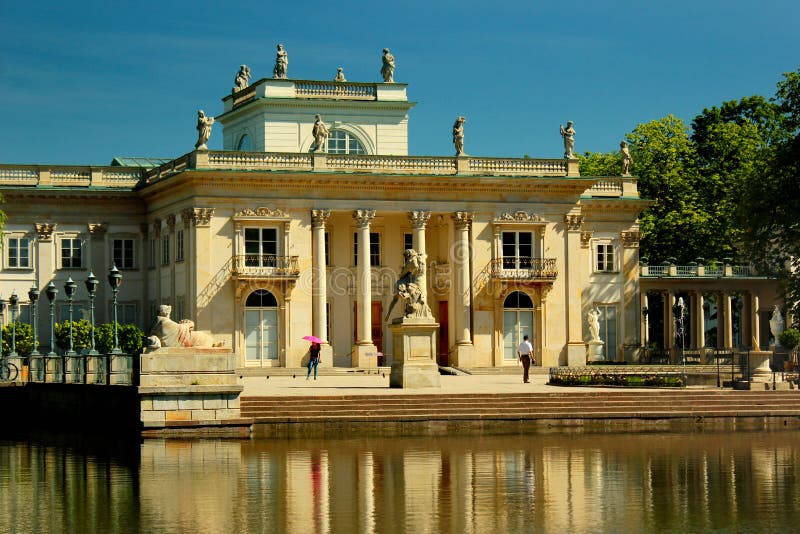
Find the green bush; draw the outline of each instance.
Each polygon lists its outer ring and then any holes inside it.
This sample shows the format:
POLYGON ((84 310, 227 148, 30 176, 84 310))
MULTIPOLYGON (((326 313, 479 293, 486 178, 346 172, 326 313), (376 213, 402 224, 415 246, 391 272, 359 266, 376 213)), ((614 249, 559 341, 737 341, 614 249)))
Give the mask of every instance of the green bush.
MULTIPOLYGON (((135 325, 129 323, 124 325, 118 325, 118 339, 119 345, 122 351, 127 354, 139 354, 143 346, 143 332, 135 325)), ((102 353, 108 353, 112 351, 114 344, 114 338, 113 323, 105 323, 96 327, 96 349, 102 353)))
MULTIPOLYGON (((23 356, 27 356, 33 349, 33 334, 31 324, 16 322, 15 341, 16 352, 23 356)), ((11 353, 12 337, 12 324, 7 324, 2 331, 2 352, 3 356, 7 356, 11 353)))
MULTIPOLYGON (((91 324, 86 320, 82 319, 77 321, 72 321, 73 333, 73 351, 80 352, 81 350, 91 348, 91 324)), ((65 321, 61 323, 56 323, 54 327, 57 346, 64 351, 69 350, 69 333, 70 321, 65 321)))
POLYGON ((792 350, 797 347, 800 343, 800 330, 793 328, 787 329, 778 336, 779 341, 782 346, 789 350, 792 350))

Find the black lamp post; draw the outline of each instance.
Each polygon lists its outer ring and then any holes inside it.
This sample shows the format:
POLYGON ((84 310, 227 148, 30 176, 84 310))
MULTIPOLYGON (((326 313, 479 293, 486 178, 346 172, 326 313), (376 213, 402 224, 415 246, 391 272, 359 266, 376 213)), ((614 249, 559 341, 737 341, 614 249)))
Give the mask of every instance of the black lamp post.
POLYGON ((55 300, 59 291, 58 290, 52 281, 46 286, 46 295, 49 302, 50 324, 50 351, 47 353, 45 363, 45 370, 47 366, 47 361, 54 361, 58 356, 55 351, 55 334, 54 330, 55 308, 55 300))
POLYGON ((642 313, 644 320, 644 346, 646 351, 648 344, 648 321, 649 309, 646 305, 642 309, 642 313))
POLYGON ((99 280, 92 274, 91 270, 85 282, 86 288, 89 294, 90 303, 91 343, 90 350, 88 353, 89 356, 94 356, 98 355, 95 345, 95 329, 94 306, 94 301, 99 280))
POLYGON ((108 281, 112 289, 113 295, 113 314, 114 336, 114 347, 111 354, 118 355, 123 353, 119 347, 118 332, 117 298, 119 289, 122 282, 122 275, 114 264, 108 274, 108 281))
POLYGON ((73 300, 78 285, 69 277, 64 286, 65 294, 67 298, 68 304, 69 334, 69 349, 65 356, 72 358, 71 357, 77 356, 74 350, 73 337, 73 300))
POLYGON ((11 295, 9 299, 11 317, 12 333, 12 342, 11 353, 9 354, 9 358, 18 358, 18 355, 16 351, 15 340, 16 320, 18 309, 18 305, 19 299, 15 289, 11 295))
POLYGON ((31 322, 33 337, 33 349, 29 356, 32 362, 37 361, 39 362, 36 367, 36 372, 39 376, 38 378, 43 381, 45 380, 45 373, 43 371, 41 364, 41 355, 38 349, 38 336, 37 325, 38 319, 37 306, 37 302, 40 295, 40 292, 35 282, 29 290, 28 294, 32 309, 31 322))

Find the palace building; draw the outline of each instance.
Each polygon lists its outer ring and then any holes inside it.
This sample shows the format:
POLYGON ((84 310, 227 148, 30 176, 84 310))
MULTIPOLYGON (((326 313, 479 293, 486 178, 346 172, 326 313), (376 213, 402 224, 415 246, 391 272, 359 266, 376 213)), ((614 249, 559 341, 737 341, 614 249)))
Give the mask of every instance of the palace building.
MULTIPOLYGON (((581 177, 577 160, 457 156, 408 156, 408 120, 414 103, 408 100, 406 84, 263 79, 225 97, 212 135, 223 137, 224 150, 197 150, 170 160, 115 158, 110 166, 0 165, 0 190, 5 198, 0 293, 5 300, 15 290, 23 303, 20 320, 31 320, 26 292, 34 284, 41 290, 52 280, 60 289, 69 276, 80 284, 75 300, 76 317, 85 317, 90 302, 81 285, 91 269, 99 279, 115 264, 124 277, 119 296, 119 319, 147 329, 159 304, 172 304, 172 319, 188 318, 234 351, 240 367, 299 367, 307 353, 309 333, 325 340, 323 356, 335 366, 364 368, 390 364, 392 356, 388 325, 400 310, 386 317, 406 249, 412 248, 426 257, 425 290, 437 326, 438 364, 466 369, 517 366, 516 348, 524 334, 531 336, 538 366, 584 365, 590 335, 586 319, 590 310, 598 309, 604 359, 637 362, 645 333, 640 283, 638 215, 648 204, 639 197, 636 177, 581 177), (330 130, 323 147, 316 147, 312 130, 318 113, 330 130)), ((102 283, 96 299, 98 322, 111 320, 111 290, 102 283)), ((43 344, 49 342, 49 319, 45 302, 40 302, 39 327, 43 344)), ((57 306, 56 321, 67 319, 64 299, 57 306)), ((647 279, 649 292, 659 289, 651 277, 647 279)), ((729 309, 722 290, 714 289, 729 309)), ((695 332, 705 331, 696 319, 695 332)))

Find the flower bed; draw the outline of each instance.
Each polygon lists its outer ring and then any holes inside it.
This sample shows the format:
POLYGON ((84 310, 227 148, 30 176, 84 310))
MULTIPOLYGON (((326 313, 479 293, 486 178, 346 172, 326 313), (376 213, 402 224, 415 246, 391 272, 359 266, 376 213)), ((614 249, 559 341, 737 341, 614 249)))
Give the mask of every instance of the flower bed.
POLYGON ((633 387, 684 387, 686 378, 680 373, 671 373, 667 372, 653 373, 609 372, 605 370, 582 367, 580 368, 551 368, 549 384, 563 386, 610 386, 633 387))

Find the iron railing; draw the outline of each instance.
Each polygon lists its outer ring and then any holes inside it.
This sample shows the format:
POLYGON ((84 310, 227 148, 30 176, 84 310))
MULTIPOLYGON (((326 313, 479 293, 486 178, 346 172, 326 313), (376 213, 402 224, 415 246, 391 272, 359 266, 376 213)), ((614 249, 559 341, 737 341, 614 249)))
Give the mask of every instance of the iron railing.
POLYGON ((502 257, 492 260, 490 274, 492 278, 502 279, 523 280, 534 280, 538 279, 549 280, 555 279, 558 274, 557 264, 555 258, 502 257))
POLYGON ((291 278, 299 276, 299 256, 283 256, 267 254, 244 254, 234 256, 232 264, 232 273, 239 277, 291 278))

